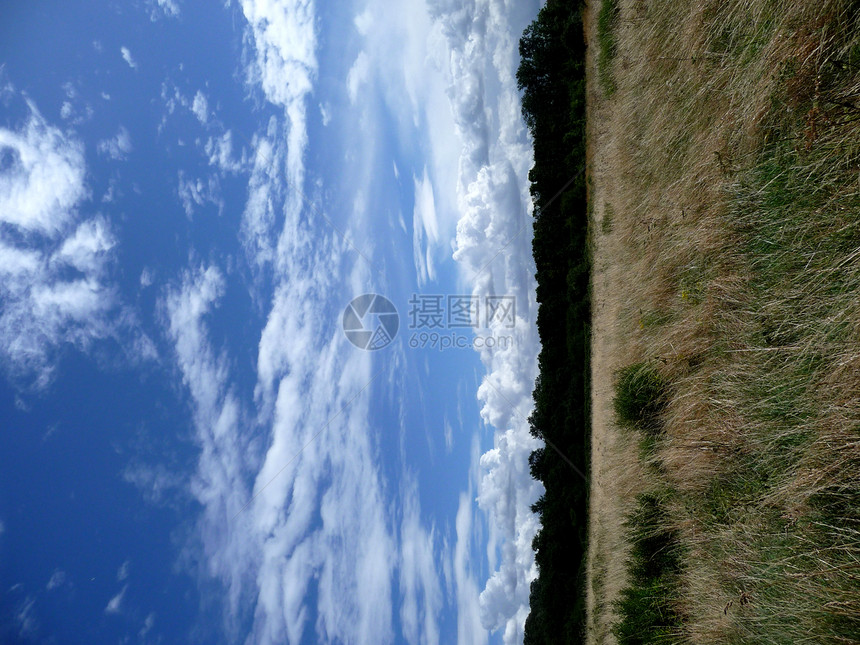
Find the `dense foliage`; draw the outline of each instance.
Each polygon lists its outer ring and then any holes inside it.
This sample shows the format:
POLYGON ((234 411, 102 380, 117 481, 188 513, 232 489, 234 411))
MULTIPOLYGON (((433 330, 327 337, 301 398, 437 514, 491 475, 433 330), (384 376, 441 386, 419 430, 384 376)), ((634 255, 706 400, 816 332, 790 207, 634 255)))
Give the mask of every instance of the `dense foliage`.
POLYGON ((523 93, 523 114, 534 141, 534 166, 529 175, 535 208, 533 250, 535 261, 539 308, 537 324, 542 344, 539 360, 540 372, 534 391, 535 409, 530 421, 532 434, 547 444, 530 456, 531 473, 547 490, 532 508, 541 516, 542 528, 533 541, 540 576, 531 584, 531 612, 525 626, 525 643, 580 643, 585 619, 584 569, 587 537, 587 488, 588 440, 590 423, 589 392, 590 319, 588 230, 585 169, 585 52, 581 4, 549 0, 523 35, 520 44, 521 64, 516 78, 523 93))

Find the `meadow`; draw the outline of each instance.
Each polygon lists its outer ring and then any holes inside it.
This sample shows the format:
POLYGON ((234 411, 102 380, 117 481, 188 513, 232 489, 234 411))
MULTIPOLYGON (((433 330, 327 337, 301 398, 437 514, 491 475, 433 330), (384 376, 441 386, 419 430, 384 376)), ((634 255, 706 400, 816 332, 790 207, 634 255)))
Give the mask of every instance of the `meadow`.
POLYGON ((860 3, 844 1, 760 0, 705 2, 605 0, 586 9, 587 179, 591 263, 591 415, 585 640, 595 643, 860 643, 860 3))

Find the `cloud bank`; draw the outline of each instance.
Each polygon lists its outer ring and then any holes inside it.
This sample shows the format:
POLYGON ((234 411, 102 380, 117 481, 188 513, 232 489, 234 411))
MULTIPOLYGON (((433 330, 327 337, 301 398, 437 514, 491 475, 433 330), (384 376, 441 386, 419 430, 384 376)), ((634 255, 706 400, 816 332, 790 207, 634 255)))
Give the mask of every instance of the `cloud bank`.
MULTIPOLYGON (((494 447, 480 458, 482 475, 478 492, 478 503, 490 516, 489 562, 495 562, 498 550, 498 568, 492 573, 480 597, 482 624, 486 629, 501 629, 506 643, 522 642, 524 621, 528 614, 529 586, 537 574, 531 543, 539 524, 529 507, 539 496, 542 488, 530 476, 527 457, 539 443, 530 435, 527 420, 530 413, 539 346, 535 324, 536 316, 534 269, 531 253, 531 205, 527 177, 532 164, 531 147, 522 121, 515 81, 518 29, 512 24, 511 7, 500 0, 481 0, 459 3, 429 0, 430 11, 444 33, 448 49, 450 80, 448 94, 462 148, 459 158, 457 201, 460 214, 453 253, 476 296, 513 295, 517 304, 513 346, 479 350, 487 371, 478 390, 482 419, 496 428, 494 447)), ((512 331, 498 328, 499 334, 512 331)))

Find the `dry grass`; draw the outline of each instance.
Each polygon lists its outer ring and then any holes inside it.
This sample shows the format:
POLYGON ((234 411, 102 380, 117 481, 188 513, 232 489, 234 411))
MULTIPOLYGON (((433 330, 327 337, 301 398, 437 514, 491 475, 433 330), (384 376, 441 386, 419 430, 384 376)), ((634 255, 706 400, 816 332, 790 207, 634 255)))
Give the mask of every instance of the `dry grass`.
POLYGON ((860 642, 860 285, 860 10, 855 3, 764 0, 692 3, 619 1, 613 95, 606 100, 592 78, 589 83, 590 153, 594 230, 599 230, 604 204, 612 204, 611 232, 595 236, 592 489, 588 639, 606 643, 623 575, 626 548, 620 523, 637 493, 659 483, 672 491, 670 511, 687 553, 679 611, 684 617, 684 641, 738 643, 860 642), (617 368, 636 361, 653 361, 672 387, 663 419, 664 433, 646 465, 629 437, 612 424, 605 379, 617 368))

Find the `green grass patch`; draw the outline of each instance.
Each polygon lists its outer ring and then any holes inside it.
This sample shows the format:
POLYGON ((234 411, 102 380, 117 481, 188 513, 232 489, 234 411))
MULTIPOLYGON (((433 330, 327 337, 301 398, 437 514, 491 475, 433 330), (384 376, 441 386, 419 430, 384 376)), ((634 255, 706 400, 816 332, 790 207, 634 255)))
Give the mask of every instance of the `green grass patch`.
POLYGON ((653 366, 646 363, 636 363, 620 370, 616 378, 615 397, 613 403, 617 421, 621 426, 635 428, 645 431, 648 435, 655 436, 659 434, 661 429, 660 416, 666 401, 667 389, 665 381, 653 366))
POLYGON ((608 235, 612 232, 614 215, 614 210, 611 204, 605 202, 604 207, 604 212, 601 223, 601 230, 604 235, 608 235))
POLYGON ((670 527, 669 518, 660 497, 652 493, 638 495, 636 508, 626 522, 626 526, 631 535, 632 547, 628 564, 629 586, 623 590, 616 606, 620 619, 612 629, 620 645, 676 642, 683 621, 675 606, 680 595, 680 574, 682 570, 682 554, 677 532, 670 527))
POLYGON ((597 30, 597 37, 599 46, 598 61, 598 74, 600 83, 606 97, 610 97, 617 89, 612 70, 612 64, 617 51, 617 42, 615 31, 619 10, 617 0, 603 0, 598 17, 597 30))

